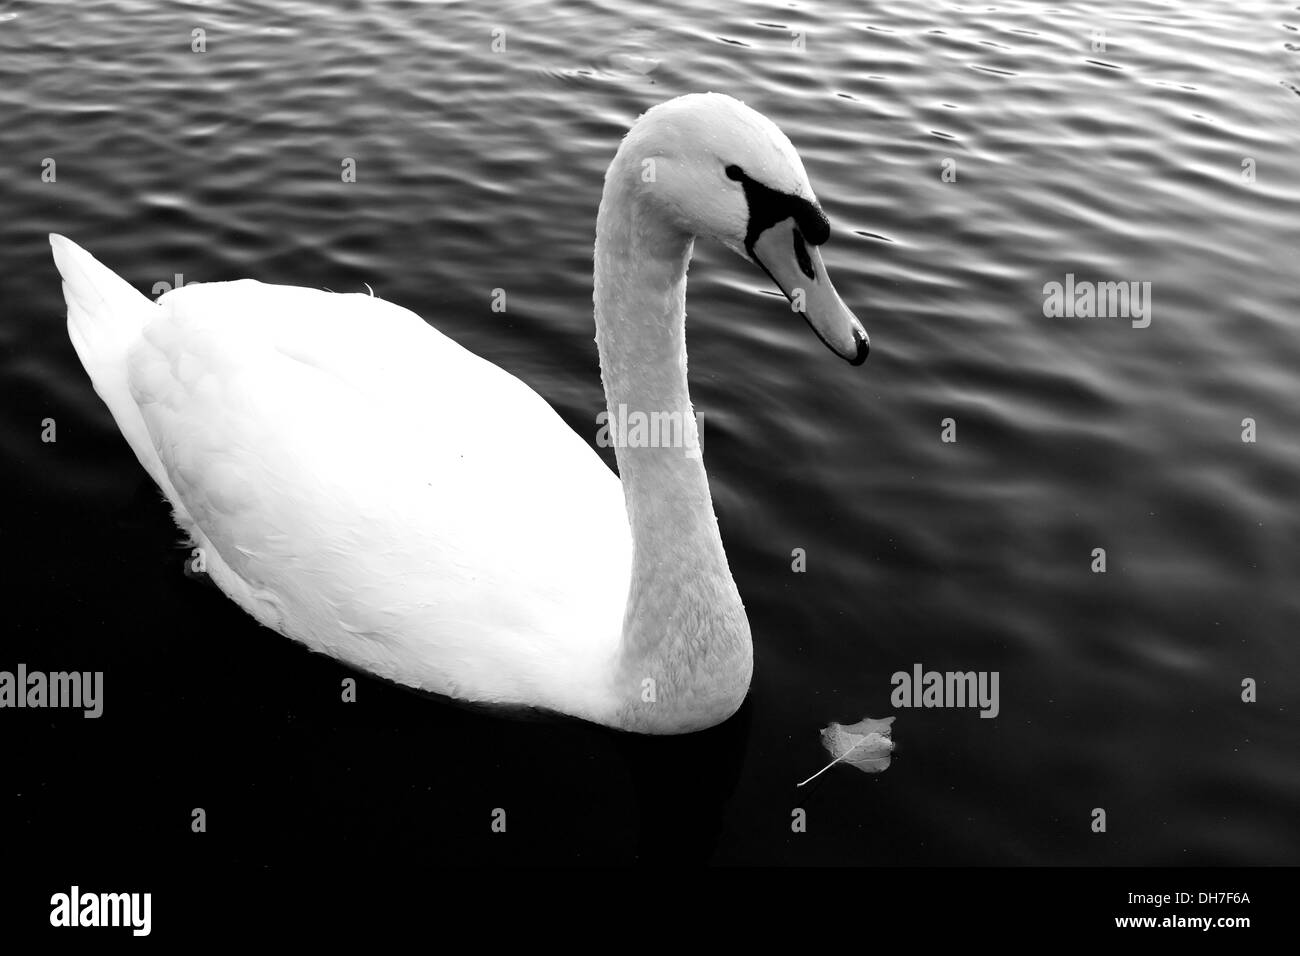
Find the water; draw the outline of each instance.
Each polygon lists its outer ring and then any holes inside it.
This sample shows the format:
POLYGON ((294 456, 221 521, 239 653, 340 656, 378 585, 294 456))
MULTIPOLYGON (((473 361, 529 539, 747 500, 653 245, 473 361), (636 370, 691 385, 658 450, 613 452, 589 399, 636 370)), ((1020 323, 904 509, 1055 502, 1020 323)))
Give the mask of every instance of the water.
POLYGON ((981 863, 1202 864, 1300 862, 1296 712, 1298 405, 1296 244, 1300 194, 1300 7, 1261 3, 919 5, 905 2, 681 4, 638 18, 617 2, 156 4, 101 0, 70 5, 10 4, 0 22, 3 302, 0 338, 7 600, 3 666, 106 671, 105 718, 9 710, 3 717, 9 768, 0 814, 21 843, 75 859, 273 866, 317 854, 443 862, 981 863), (338 701, 346 670, 258 627, 212 588, 186 577, 174 527, 91 388, 65 336, 62 298, 44 234, 65 232, 143 290, 158 283, 245 277, 353 292, 367 284, 531 384, 585 435, 602 403, 591 323, 591 244, 603 173, 623 131, 645 107, 683 92, 727 91, 772 117, 796 143, 834 229, 826 266, 873 336, 871 359, 856 370, 829 355, 754 269, 713 245, 698 246, 688 295, 692 395, 706 422, 705 454, 727 551, 754 630, 757 672, 749 702, 732 723, 689 739, 637 740, 570 721, 502 719, 361 678, 357 705, 338 701), (890 674, 924 667, 1000 672, 1001 714, 890 708, 890 674), (1044 317, 1043 286, 1070 273, 1080 280, 1151 282, 1152 322, 1044 317), (822 766, 821 726, 895 714, 898 751, 889 771, 871 776, 837 766, 804 790, 793 786, 822 766), (188 829, 192 807, 205 807, 215 838, 196 845, 188 829), (508 811, 508 840, 488 831, 495 807, 508 811), (808 833, 790 833, 792 808, 808 811, 808 833), (807 573, 791 573, 791 549, 807 549, 807 573), (1095 807, 1107 809, 1107 834, 1089 831, 1095 807), (1245 677, 1258 681, 1258 703, 1239 700, 1245 677), (57 444, 39 441, 44 418, 57 421, 57 444), (1107 573, 1090 572, 1094 547, 1107 550, 1107 573), (206 29, 207 53, 190 52, 193 28, 206 29), (942 419, 956 420, 957 443, 940 442, 942 419), (340 182, 343 158, 356 160, 357 183, 340 182), (490 311, 496 288, 508 291, 509 312, 490 311), (1242 442, 1243 418, 1257 421, 1258 441, 1242 442), (40 180, 45 157, 56 160, 57 182, 40 180))

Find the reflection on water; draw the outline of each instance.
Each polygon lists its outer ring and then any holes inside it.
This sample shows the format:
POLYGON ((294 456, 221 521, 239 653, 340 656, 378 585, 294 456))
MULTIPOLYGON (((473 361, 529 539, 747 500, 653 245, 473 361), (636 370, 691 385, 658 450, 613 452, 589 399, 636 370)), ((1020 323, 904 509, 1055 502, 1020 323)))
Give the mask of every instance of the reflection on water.
MULTIPOLYGON (((323 838, 369 853, 424 840, 444 862, 617 861, 648 855, 727 862, 1296 863, 1295 660, 1298 441, 1295 241, 1299 12, 1270 5, 1140 3, 1112 11, 1025 3, 937 8, 907 3, 683 5, 640 19, 615 3, 169 5, 102 1, 67 5, 14 4, 0 21, 0 151, 5 167, 2 445, 11 500, 5 536, 26 558, 13 574, 11 655, 38 668, 105 669, 110 700, 99 734, 143 741, 171 770, 144 774, 108 797, 143 847, 165 845, 158 818, 201 791, 242 824, 214 860, 295 854, 323 838), (346 291, 371 287, 532 384, 585 434, 602 404, 591 326, 591 241, 604 170, 629 122, 654 102, 695 89, 731 92, 775 119, 797 145, 834 229, 826 266, 872 335, 873 355, 861 370, 834 361, 753 269, 716 247, 699 245, 688 296, 692 396, 708 422, 707 460, 725 543, 756 636, 756 684, 738 720, 691 741, 636 741, 570 722, 500 720, 363 680, 365 706, 339 713, 338 667, 258 628, 215 592, 183 577, 174 531, 69 348, 45 232, 65 232, 138 286, 244 277, 346 291), (819 729, 889 712, 890 674, 914 667, 1001 673, 1001 713, 992 721, 958 708, 902 711, 890 772, 868 776, 837 766, 798 792, 794 785, 824 762, 819 729), (1045 316, 1043 286, 1069 276, 1091 283, 1150 283, 1151 321, 1045 316), (522 822, 508 848, 445 824, 506 802, 522 822), (817 823, 792 838, 791 806, 817 823), (45 417, 58 420, 57 445, 38 441, 45 417), (1089 832, 1095 807, 1108 810, 1108 834, 1089 832), (510 312, 490 310, 495 288, 509 290, 510 312), (1243 679, 1258 681, 1258 703, 1240 702, 1243 679), (792 549, 805 549, 807 572, 791 572, 792 549)), ((75 772, 44 757, 57 728, 31 723, 25 837, 50 841, 81 779, 114 779, 107 756, 88 756, 75 772)))

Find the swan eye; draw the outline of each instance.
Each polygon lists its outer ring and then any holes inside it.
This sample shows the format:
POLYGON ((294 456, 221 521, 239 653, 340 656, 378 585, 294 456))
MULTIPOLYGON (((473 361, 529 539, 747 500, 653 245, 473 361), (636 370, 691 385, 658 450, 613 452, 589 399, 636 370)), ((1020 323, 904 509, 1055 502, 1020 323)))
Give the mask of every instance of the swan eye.
POLYGON ((728 178, 734 181, 738 181, 743 180, 744 174, 740 167, 734 164, 730 164, 725 169, 725 173, 728 178))

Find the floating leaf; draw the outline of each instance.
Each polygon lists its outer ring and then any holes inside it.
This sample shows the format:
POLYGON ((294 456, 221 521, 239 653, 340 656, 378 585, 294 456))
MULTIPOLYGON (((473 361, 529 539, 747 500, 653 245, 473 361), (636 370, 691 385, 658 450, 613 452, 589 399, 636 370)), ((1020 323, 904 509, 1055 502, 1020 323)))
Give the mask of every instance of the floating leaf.
POLYGON ((797 786, 803 786, 837 763, 844 762, 864 772, 871 773, 881 772, 889 767, 894 743, 892 739, 892 724, 896 717, 881 719, 866 718, 854 724, 846 725, 832 722, 820 732, 823 746, 834 759, 821 770, 797 786))

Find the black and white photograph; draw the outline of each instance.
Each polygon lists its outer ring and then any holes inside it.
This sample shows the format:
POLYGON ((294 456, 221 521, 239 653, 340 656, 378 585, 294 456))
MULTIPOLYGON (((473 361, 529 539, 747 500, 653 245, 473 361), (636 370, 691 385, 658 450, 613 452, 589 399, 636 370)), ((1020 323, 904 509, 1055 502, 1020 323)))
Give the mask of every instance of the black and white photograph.
POLYGON ((0 643, 0 938, 96 951, 150 937, 174 947, 287 919, 288 898, 316 898, 285 926, 375 929, 363 894, 430 896, 465 874, 559 914, 618 884, 691 899, 798 883, 821 899, 788 907, 829 920, 958 922, 977 914, 990 943, 1071 937, 1255 947, 1287 924, 1283 886, 1300 860, 1300 5, 1219 0, 744 0, 731 4, 611 0, 0 0, 0 347, 4 636, 0 643))

